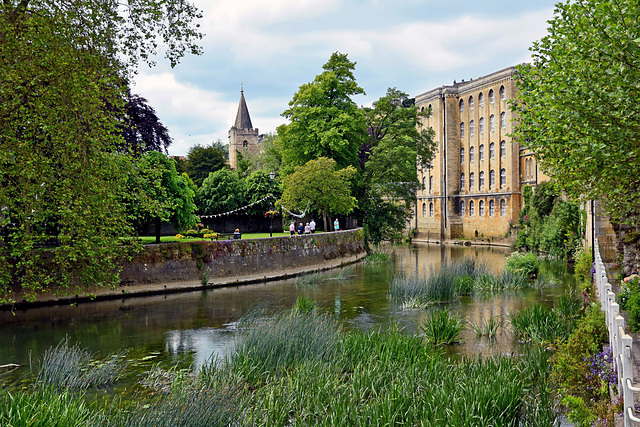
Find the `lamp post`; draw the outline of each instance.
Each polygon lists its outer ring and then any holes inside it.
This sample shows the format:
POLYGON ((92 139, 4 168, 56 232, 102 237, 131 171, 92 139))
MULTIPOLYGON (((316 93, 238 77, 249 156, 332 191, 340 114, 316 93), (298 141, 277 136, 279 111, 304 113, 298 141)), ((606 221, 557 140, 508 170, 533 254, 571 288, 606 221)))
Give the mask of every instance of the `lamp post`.
POLYGON ((272 212, 270 216, 270 237, 272 237, 273 223, 273 183, 275 176, 276 175, 274 171, 270 171, 269 175, 271 183, 271 210, 272 212))

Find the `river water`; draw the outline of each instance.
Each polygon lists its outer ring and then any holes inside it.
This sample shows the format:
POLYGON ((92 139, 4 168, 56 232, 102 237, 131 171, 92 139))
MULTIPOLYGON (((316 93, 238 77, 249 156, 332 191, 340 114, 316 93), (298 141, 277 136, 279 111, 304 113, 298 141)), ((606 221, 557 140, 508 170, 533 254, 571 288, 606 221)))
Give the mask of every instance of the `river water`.
MULTIPOLYGON (((158 361, 169 364, 178 362, 200 366, 213 356, 222 356, 232 348, 236 334, 235 322, 244 314, 257 308, 284 309, 292 308, 298 296, 314 299, 322 310, 335 314, 345 328, 366 328, 387 327, 393 324, 410 332, 417 332, 417 323, 425 314, 425 309, 406 309, 392 302, 388 296, 389 284, 395 274, 410 273, 428 274, 444 262, 465 257, 475 257, 485 261, 493 272, 502 271, 509 249, 502 248, 451 246, 418 244, 410 246, 390 246, 385 248, 392 256, 391 263, 380 265, 355 264, 350 280, 329 280, 314 286, 297 286, 294 279, 266 283, 161 296, 145 297, 81 304, 77 306, 60 306, 30 309, 13 313, 0 311, 0 365, 14 363, 28 366, 31 360, 37 360, 45 350, 66 339, 102 356, 128 348, 131 357, 139 360, 158 361)), ((463 299, 450 305, 451 309, 463 315, 467 320, 480 323, 492 316, 500 319, 497 339, 478 338, 468 326, 462 336, 463 343, 452 346, 453 353, 468 355, 508 354, 519 351, 519 344, 509 328, 507 314, 536 302, 551 303, 566 290, 570 281, 562 265, 547 264, 545 270, 559 286, 537 290, 511 291, 463 299)))

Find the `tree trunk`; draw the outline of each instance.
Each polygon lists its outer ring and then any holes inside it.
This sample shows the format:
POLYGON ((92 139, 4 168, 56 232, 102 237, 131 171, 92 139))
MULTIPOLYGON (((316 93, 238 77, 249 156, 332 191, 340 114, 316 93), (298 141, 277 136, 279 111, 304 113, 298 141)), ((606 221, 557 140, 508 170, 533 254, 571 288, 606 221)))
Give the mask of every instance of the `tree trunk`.
POLYGON ((327 212, 326 208, 324 209, 323 210, 323 215, 324 231, 326 232, 330 231, 328 227, 327 216, 327 212))
POLYGON ((161 223, 160 218, 156 217, 155 220, 155 231, 156 243, 160 244, 161 232, 161 223))

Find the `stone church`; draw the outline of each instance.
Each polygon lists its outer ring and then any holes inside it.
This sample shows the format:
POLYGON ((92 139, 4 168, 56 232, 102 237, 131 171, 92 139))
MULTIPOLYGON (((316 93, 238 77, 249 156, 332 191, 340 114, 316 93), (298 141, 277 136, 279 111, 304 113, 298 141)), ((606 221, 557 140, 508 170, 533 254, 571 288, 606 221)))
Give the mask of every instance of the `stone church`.
POLYGON ((232 169, 237 169, 237 152, 244 153, 255 153, 259 150, 260 137, 258 129, 253 127, 244 95, 243 89, 241 89, 241 94, 235 122, 229 131, 228 135, 229 139, 229 164, 232 169))
POLYGON ((437 151, 429 168, 417 171, 422 184, 417 194, 417 204, 410 227, 417 230, 419 238, 442 240, 460 238, 487 237, 503 237, 508 230, 510 220, 516 221, 523 204, 522 190, 525 185, 534 186, 549 179, 539 171, 537 161, 532 152, 511 139, 510 135, 517 119, 507 103, 515 97, 517 89, 514 76, 516 72, 516 67, 510 67, 470 81, 454 82, 418 95, 415 99, 415 105, 422 110, 430 109, 432 114, 423 121, 423 126, 434 128, 437 151))

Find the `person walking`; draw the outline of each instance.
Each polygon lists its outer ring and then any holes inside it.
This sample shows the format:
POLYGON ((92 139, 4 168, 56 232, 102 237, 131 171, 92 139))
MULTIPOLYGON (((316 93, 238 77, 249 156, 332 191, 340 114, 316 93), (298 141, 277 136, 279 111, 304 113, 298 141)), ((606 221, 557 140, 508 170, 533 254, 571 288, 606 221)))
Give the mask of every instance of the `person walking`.
POLYGON ((334 225, 334 231, 339 231, 340 227, 339 229, 339 222, 337 218, 336 218, 333 225, 334 225))
POLYGON ((295 221, 292 221, 289 227, 290 235, 293 236, 295 235, 296 228, 295 227, 295 221))
POLYGON ((314 234, 316 230, 316 224, 313 218, 310 223, 309 222, 310 230, 311 234, 314 234))

